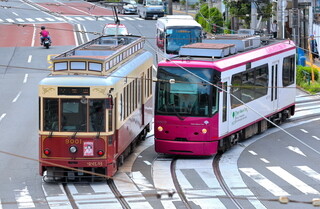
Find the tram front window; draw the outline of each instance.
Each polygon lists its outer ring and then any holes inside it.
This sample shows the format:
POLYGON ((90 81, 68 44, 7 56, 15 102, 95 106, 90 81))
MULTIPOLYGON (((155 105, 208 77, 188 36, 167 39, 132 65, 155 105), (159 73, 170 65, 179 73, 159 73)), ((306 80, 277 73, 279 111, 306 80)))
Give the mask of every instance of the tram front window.
POLYGON ((201 41, 201 28, 171 28, 166 30, 166 48, 167 46, 166 53, 169 54, 178 54, 181 46, 187 45, 193 43, 197 43, 201 41))
POLYGON ((59 127, 61 132, 105 132, 106 111, 105 100, 102 99, 98 100, 89 99, 84 102, 79 99, 44 99, 44 131, 59 131, 59 127), (59 111, 60 113, 60 121, 59 118, 59 111), (59 126, 59 122, 61 123, 59 126))
POLYGON ((87 104, 83 104, 80 100, 75 100, 63 99, 61 102, 62 109, 61 116, 62 122, 61 127, 62 131, 73 131, 82 132, 86 131, 87 123, 86 119, 87 111, 87 107, 86 109, 87 104))
POLYGON ((216 88, 200 79, 200 77, 210 82, 217 83, 213 80, 214 76, 214 70, 210 69, 196 68, 186 68, 196 75, 193 75, 181 68, 163 67, 158 69, 158 78, 161 82, 157 83, 156 110, 156 114, 163 115, 177 115, 180 119, 180 116, 198 116, 209 117, 218 111, 218 92, 216 88), (169 83, 169 79, 174 79, 176 83, 169 83))

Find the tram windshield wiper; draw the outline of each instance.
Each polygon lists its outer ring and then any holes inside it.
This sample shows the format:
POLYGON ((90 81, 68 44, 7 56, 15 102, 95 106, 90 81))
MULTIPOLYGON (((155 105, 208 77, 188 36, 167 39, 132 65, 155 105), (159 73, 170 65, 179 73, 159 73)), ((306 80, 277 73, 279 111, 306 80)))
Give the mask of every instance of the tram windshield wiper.
POLYGON ((71 138, 74 139, 75 139, 76 135, 82 128, 83 127, 87 125, 86 121, 85 123, 81 124, 79 124, 77 129, 74 133, 71 138))
POLYGON ((173 110, 176 115, 179 119, 183 121, 185 119, 176 111, 174 103, 170 103, 172 104, 168 104, 173 107, 173 110))

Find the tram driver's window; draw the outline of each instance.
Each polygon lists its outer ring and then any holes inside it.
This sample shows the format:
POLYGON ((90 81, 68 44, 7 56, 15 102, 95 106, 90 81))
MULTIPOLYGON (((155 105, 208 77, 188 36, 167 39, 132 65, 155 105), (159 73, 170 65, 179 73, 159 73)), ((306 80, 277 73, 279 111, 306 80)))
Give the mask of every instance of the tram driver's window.
POLYGON ((82 132, 86 131, 87 127, 87 104, 83 102, 80 102, 80 100, 65 99, 64 101, 63 99, 61 103, 62 107, 62 115, 61 119, 62 123, 61 125, 62 127, 62 131, 73 131, 82 132))

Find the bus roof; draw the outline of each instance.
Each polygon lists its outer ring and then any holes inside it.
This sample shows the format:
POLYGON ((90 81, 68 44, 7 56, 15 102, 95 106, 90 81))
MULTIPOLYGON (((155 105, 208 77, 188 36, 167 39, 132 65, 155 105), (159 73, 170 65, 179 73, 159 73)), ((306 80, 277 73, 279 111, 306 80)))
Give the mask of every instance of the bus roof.
POLYGON ((188 15, 168 15, 168 16, 160 18, 157 21, 157 28, 159 28, 163 30, 167 28, 182 27, 198 27, 202 28, 202 27, 199 23, 194 20, 192 16, 188 15))

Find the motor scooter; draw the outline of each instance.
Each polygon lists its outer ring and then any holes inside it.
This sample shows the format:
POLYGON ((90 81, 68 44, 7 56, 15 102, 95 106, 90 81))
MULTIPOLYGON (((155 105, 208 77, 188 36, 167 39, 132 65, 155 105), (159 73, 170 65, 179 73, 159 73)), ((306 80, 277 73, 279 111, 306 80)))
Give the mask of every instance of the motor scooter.
POLYGON ((46 36, 43 41, 43 46, 47 49, 49 49, 50 45, 51 47, 51 42, 46 36))

